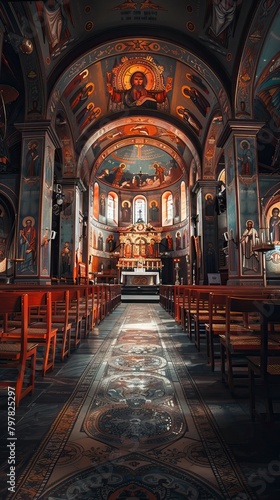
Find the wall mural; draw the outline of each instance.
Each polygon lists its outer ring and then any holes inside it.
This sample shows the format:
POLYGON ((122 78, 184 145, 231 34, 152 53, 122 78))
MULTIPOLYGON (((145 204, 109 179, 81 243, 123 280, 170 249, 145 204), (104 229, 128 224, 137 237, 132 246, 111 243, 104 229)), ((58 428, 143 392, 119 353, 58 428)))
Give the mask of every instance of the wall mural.
POLYGON ((102 163, 97 172, 97 179, 106 184, 115 188, 120 188, 130 190, 143 190, 159 188, 172 184, 179 180, 182 176, 182 172, 177 162, 167 153, 161 150, 157 147, 143 144, 135 144, 135 145, 123 147, 112 153, 102 163))
POLYGON ((259 266, 260 256, 258 252, 254 251, 254 246, 258 245, 260 242, 258 231, 254 228, 254 221, 250 219, 246 221, 246 227, 242 234, 240 241, 242 252, 242 269, 244 273, 257 272, 259 271, 259 266))
POLYGON ((107 89, 110 97, 108 105, 110 111, 119 111, 128 108, 135 107, 145 109, 159 109, 163 111, 169 111, 169 103, 168 94, 172 89, 173 78, 168 76, 165 83, 163 72, 165 68, 161 64, 157 64, 151 55, 143 57, 141 56, 130 58, 122 57, 119 63, 115 64, 111 71, 107 71, 107 89))
POLYGON ((268 233, 266 236, 268 240, 275 245, 274 249, 266 253, 266 264, 267 274, 271 277, 278 277, 280 273, 280 202, 271 206, 266 215, 266 225, 268 233))
POLYGON ((19 232, 19 258, 23 260, 19 265, 19 272, 27 275, 36 273, 37 251, 37 232, 35 226, 35 220, 32 216, 28 216, 23 219, 22 223, 22 227, 19 232))
MULTIPOLYGON (((17 274, 32 275, 37 274, 38 270, 38 253, 37 251, 38 237, 37 233, 38 229, 38 211, 40 192, 40 179, 42 167, 43 155, 43 141, 40 139, 24 139, 24 147, 21 183, 21 199, 19 213, 19 230, 18 255, 22 262, 17 265, 17 274)), ((45 177, 46 188, 51 181, 49 174, 45 177)), ((48 223, 47 227, 51 227, 48 223)))

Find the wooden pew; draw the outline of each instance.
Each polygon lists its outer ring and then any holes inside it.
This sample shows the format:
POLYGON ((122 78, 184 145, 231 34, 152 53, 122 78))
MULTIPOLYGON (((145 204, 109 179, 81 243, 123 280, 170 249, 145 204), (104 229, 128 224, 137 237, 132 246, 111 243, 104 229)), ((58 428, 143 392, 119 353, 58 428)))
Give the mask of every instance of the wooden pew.
MULTIPOLYGON (((243 297, 226 296, 226 329, 225 334, 219 334, 221 350, 221 371, 223 380, 226 382, 231 392, 234 392, 234 377, 241 375, 234 373, 234 367, 247 367, 247 356, 260 354, 261 344, 261 337, 257 326, 254 332, 254 323, 251 328, 246 319, 244 323, 244 331, 234 335, 231 330, 232 321, 231 314, 236 312, 244 314, 245 319, 249 314, 260 315, 260 309, 259 304, 265 299, 259 296, 243 297), (249 326, 250 331, 247 330, 249 326)), ((269 350, 274 352, 279 350, 280 344, 276 339, 268 339, 268 346, 269 350)), ((241 376, 248 377, 248 370, 242 372, 241 376)))
MULTIPOLYGON (((0 387, 11 388, 10 392, 14 392, 15 402, 15 406, 18 407, 22 399, 28 394, 34 392, 35 378, 35 372, 37 349, 37 344, 33 342, 28 342, 28 320, 29 316, 28 301, 28 294, 20 292, 11 292, 3 295, 0 302, 0 314, 11 316, 14 315, 20 315, 21 325, 21 334, 19 340, 11 341, 6 341, 1 338, 0 345, 0 370, 1 376, 0 383, 0 387)), ((3 337, 6 333, 4 329, 1 335, 3 337)))
POLYGON ((94 316, 93 311, 93 304, 92 287, 88 285, 89 286, 84 286, 80 287, 80 312, 82 316, 82 326, 83 338, 87 338, 89 335, 93 328, 93 320, 94 316))
MULTIPOLYGON (((180 309, 179 319, 182 329, 186 331, 191 340, 194 332, 195 332, 194 315, 201 312, 207 315, 207 307, 203 307, 197 311, 196 303, 196 299, 200 293, 204 295, 204 303, 207 304, 207 294, 213 292, 224 293, 227 295, 237 295, 241 294, 246 296, 252 294, 252 287, 235 285, 231 286, 227 285, 179 285, 181 286, 176 286, 177 292, 174 292, 175 301, 179 302, 175 306, 175 310, 180 309)), ((272 287, 258 287, 258 293, 274 293, 279 290, 272 287)), ((161 285, 160 289, 162 296, 162 303, 166 298, 167 292, 165 289, 167 285, 161 285)), ((199 345, 199 339, 195 338, 195 342, 199 345)), ((169 290, 169 296, 172 294, 169 290)), ((197 317, 198 321, 199 317, 197 317)))
POLYGON ((250 414, 253 421, 255 417, 260 415, 256 408, 256 400, 255 379, 259 378, 263 401, 265 402, 266 415, 265 416, 268 422, 273 421, 274 415, 273 400, 275 396, 279 401, 280 373, 280 337, 279 333, 275 333, 280 324, 280 301, 270 300, 261 302, 259 307, 261 318, 261 346, 259 356, 247 356, 249 383, 249 400, 250 414), (271 349, 271 341, 275 341, 279 344, 278 349, 271 349))
MULTIPOLYGON (((209 295, 209 317, 205 325, 208 358, 212 372, 215 368, 215 359, 217 356, 215 352, 215 340, 219 340, 219 352, 220 350, 220 335, 224 335, 226 331, 226 316, 227 296, 231 296, 233 291, 229 289, 229 293, 218 291, 212 291, 209 295)), ((230 319, 231 323, 231 333, 236 335, 242 333, 245 329, 248 322, 248 317, 244 318, 243 312, 231 311, 230 319)), ((249 297, 253 299, 253 294, 242 288, 239 292, 239 296, 243 296, 245 299, 249 297)), ((250 324, 249 333, 256 330, 255 322, 254 325, 250 324)), ((261 291, 256 297, 263 297, 263 292, 261 291)))
MULTIPOLYGON (((72 324, 69 317, 70 305, 70 293, 68 288, 58 286, 52 288, 51 296, 52 302, 52 328, 56 329, 57 333, 56 338, 56 351, 59 351, 59 357, 61 361, 64 361, 66 357, 69 357, 71 349, 71 336, 72 324)), ((46 311, 42 307, 37 315, 33 315, 33 321, 30 326, 32 328, 45 328, 47 323, 46 311)), ((28 289, 26 293, 31 292, 28 289)))
MULTIPOLYGON (((34 288, 33 291, 29 290, 26 292, 28 296, 28 323, 27 334, 28 342, 32 342, 37 344, 37 362, 42 361, 42 375, 44 376, 47 371, 54 368, 56 348, 56 340, 57 328, 53 327, 52 322, 52 296, 50 291, 34 291, 34 288), (46 323, 36 322, 35 324, 33 313, 37 314, 38 310, 44 310, 45 318, 46 323), (41 347, 42 349, 42 355, 39 354, 41 347)), ((21 327, 16 326, 22 321, 12 319, 6 327, 6 333, 2 335, 2 340, 9 341, 19 341, 21 336, 21 327)), ((0 292, 0 302, 3 298, 3 295, 10 295, 0 292)))

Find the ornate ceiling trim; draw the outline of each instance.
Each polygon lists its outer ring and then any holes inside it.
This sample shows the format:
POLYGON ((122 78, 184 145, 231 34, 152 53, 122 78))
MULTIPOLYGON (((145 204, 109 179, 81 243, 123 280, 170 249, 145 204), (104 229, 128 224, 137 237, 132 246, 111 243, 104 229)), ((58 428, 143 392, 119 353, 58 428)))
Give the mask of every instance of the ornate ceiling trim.
POLYGON ((255 77, 263 46, 263 40, 265 40, 268 35, 272 22, 279 8, 279 2, 260 2, 258 9, 255 15, 248 33, 247 39, 244 45, 244 50, 240 61, 236 85, 235 102, 235 117, 247 120, 253 117, 253 105, 254 93, 255 77))
POLYGON ((211 87, 217 98, 225 119, 229 119, 231 115, 231 105, 227 94, 224 89, 223 83, 206 63, 194 53, 174 43, 147 38, 132 38, 106 43, 91 50, 75 61, 63 74, 58 80, 50 96, 48 108, 48 118, 52 119, 56 113, 56 109, 64 91, 69 84, 69 82, 93 64, 97 62, 113 56, 121 56, 127 54, 139 55, 140 56, 144 54, 159 55, 172 58, 173 60, 181 62, 194 71, 211 87))
MULTIPOLYGON (((121 127, 127 126, 128 124, 135 125, 139 125, 139 117, 135 117, 129 116, 107 123, 92 134, 85 143, 80 153, 77 168, 78 166, 78 176, 83 166, 85 160, 88 165, 92 165, 93 170, 96 171, 97 166, 95 166, 96 158, 98 157, 103 158, 99 155, 95 155, 92 148, 94 144, 101 144, 101 149, 102 153, 106 150, 110 143, 106 144, 108 136, 111 141, 115 134, 116 139, 112 147, 114 148, 119 141, 118 136, 121 127), (103 141, 105 145, 102 147, 103 141)), ((151 123, 155 126, 164 129, 175 138, 181 140, 186 146, 189 152, 189 156, 195 163, 197 171, 201 172, 201 164, 198 152, 190 138, 179 129, 173 125, 162 119, 158 118, 152 118, 148 116, 141 116, 141 122, 145 121, 151 123)), ((176 160, 181 167, 181 168, 185 169, 185 160, 182 155, 179 154, 177 150, 160 137, 151 139, 149 139, 150 143, 155 143, 159 148, 161 143, 172 152, 172 156, 176 156, 176 160)), ((131 141, 143 141, 143 136, 134 137, 136 136, 127 139, 131 144, 131 141)), ((105 154, 105 158, 107 156, 106 151, 105 154)))

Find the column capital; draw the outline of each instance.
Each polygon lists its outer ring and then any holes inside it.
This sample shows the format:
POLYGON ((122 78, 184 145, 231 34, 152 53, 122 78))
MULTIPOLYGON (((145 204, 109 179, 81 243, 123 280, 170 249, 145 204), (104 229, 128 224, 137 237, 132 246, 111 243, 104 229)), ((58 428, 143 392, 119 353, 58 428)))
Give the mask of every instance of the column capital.
POLYGON ((55 148, 60 148, 60 142, 58 137, 51 124, 51 120, 42 120, 38 121, 29 122, 21 123, 15 123, 15 127, 21 132, 23 138, 32 138, 36 137, 37 138, 41 136, 45 136, 47 133, 50 138, 55 148))
POLYGON ((83 182, 80 178, 74 177, 64 177, 66 178, 59 179, 58 178, 56 182, 64 186, 72 187, 77 186, 81 192, 85 192, 87 189, 83 182))
POLYGON ((217 147, 223 148, 226 144, 229 138, 233 135, 254 135, 256 136, 259 131, 265 124, 265 122, 260 122, 253 120, 229 120, 226 124, 217 142, 217 147))
POLYGON ((219 185, 219 181, 210 179, 205 179, 207 180, 202 179, 198 179, 192 189, 192 193, 196 195, 199 191, 200 190, 204 188, 209 189, 217 188, 219 185))

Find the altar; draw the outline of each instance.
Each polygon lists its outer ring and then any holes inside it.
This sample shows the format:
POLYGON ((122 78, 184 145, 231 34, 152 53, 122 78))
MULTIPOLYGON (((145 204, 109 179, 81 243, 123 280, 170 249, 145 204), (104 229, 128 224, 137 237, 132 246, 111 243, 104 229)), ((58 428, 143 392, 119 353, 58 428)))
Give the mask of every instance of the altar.
POLYGON ((121 284, 124 286, 154 286, 159 285, 160 281, 159 276, 159 272, 148 271, 138 270, 134 272, 132 271, 121 271, 121 284))

